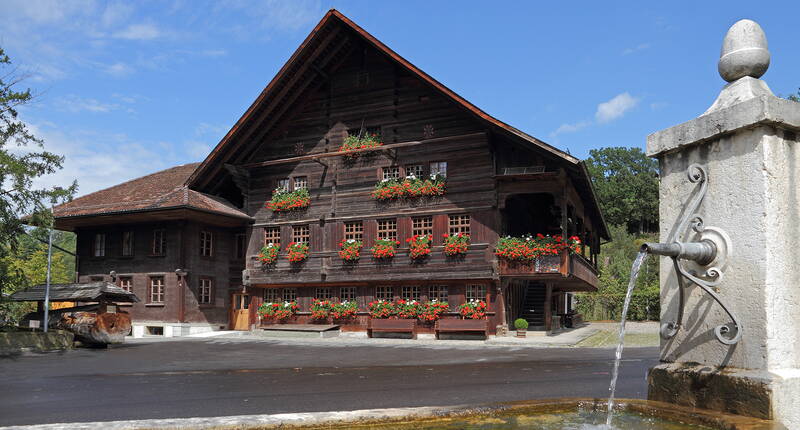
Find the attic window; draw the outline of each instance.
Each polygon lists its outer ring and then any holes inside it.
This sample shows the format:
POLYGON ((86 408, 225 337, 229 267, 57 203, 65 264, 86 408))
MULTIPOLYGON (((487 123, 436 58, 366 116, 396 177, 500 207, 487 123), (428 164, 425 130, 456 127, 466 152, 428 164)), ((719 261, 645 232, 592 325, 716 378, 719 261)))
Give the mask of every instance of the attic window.
POLYGON ((357 72, 355 78, 355 83, 356 87, 364 87, 368 85, 369 83, 369 72, 364 70, 357 72))

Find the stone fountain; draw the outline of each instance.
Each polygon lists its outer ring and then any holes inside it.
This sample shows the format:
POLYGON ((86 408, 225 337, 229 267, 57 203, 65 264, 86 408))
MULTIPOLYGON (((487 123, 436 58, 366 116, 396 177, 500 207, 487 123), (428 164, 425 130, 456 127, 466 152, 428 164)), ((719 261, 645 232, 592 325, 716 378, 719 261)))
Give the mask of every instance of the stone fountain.
POLYGON ((712 106, 698 118, 653 134, 647 137, 647 154, 660 162, 660 231, 663 244, 649 244, 645 248, 652 253, 673 257, 661 259, 661 364, 652 369, 648 377, 648 399, 773 420, 791 429, 800 428, 800 265, 796 244, 800 236, 800 151, 797 134, 800 129, 800 104, 774 96, 762 77, 771 62, 766 39, 760 25, 747 19, 734 23, 725 37, 718 65, 720 75, 727 83, 712 106))

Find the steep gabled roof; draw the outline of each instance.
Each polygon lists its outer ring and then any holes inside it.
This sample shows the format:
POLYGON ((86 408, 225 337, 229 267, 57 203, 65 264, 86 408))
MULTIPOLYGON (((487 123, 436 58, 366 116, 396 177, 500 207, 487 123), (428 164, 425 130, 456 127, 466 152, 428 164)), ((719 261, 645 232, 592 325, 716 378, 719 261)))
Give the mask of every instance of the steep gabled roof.
POLYGON ((54 214, 57 219, 72 217, 114 214, 139 211, 148 211, 178 208, 190 208, 232 217, 249 218, 249 216, 224 199, 192 190, 183 184, 200 163, 191 163, 170 168, 125 182, 84 196, 55 207, 54 214))
POLYGON ((219 182, 219 175, 225 173, 224 164, 229 162, 237 153, 250 129, 257 126, 259 115, 269 112, 268 107, 284 104, 288 94, 287 88, 296 83, 303 62, 312 62, 322 50, 321 45, 324 39, 331 38, 332 28, 337 25, 342 25, 367 44, 373 47, 406 71, 422 80, 493 130, 525 144, 539 149, 564 163, 576 181, 576 185, 584 195, 600 220, 602 236, 608 238, 608 233, 588 173, 581 160, 503 122, 485 112, 451 90, 401 56, 335 9, 329 10, 242 116, 186 181, 186 185, 192 188, 206 189, 209 183, 219 182))

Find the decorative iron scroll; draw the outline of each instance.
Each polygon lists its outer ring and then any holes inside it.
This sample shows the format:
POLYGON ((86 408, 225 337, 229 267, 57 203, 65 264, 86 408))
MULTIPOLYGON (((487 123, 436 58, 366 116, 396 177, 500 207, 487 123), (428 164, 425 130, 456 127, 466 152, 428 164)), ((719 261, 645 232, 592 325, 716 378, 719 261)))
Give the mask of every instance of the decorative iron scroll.
POLYGON ((692 284, 696 285, 713 298, 729 316, 732 321, 732 328, 725 324, 717 326, 714 331, 717 338, 721 343, 728 345, 736 344, 741 339, 743 328, 735 314, 723 302, 718 294, 714 291, 723 278, 723 266, 731 252, 730 240, 725 232, 717 228, 705 226, 702 217, 698 215, 697 211, 703 200, 708 187, 708 178, 706 170, 698 164, 691 164, 688 169, 688 178, 690 182, 699 184, 699 189, 686 206, 677 228, 672 231, 667 239, 666 244, 676 244, 682 249, 688 243, 680 239, 688 239, 683 236, 690 231, 700 234, 701 240, 713 242, 715 248, 715 257, 701 275, 683 265, 687 260, 681 257, 682 251, 677 256, 671 256, 679 285, 679 308, 676 320, 662 324, 661 329, 661 336, 665 338, 671 338, 675 336, 682 326, 685 302, 685 289, 692 284), (730 336, 732 329, 734 334, 730 336))

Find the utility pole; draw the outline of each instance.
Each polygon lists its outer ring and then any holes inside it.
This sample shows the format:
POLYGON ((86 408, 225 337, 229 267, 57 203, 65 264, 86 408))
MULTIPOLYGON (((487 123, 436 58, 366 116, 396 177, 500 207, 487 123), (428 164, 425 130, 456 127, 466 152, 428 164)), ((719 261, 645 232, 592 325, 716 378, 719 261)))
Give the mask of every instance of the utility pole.
MULTIPOLYGON (((53 226, 54 220, 51 220, 51 224, 49 229, 48 240, 47 268, 46 275, 46 279, 44 305, 43 331, 48 333, 49 317, 49 301, 50 291, 51 273, 52 251, 52 246, 53 226)), ((52 215, 52 208, 51 213, 52 215)))

